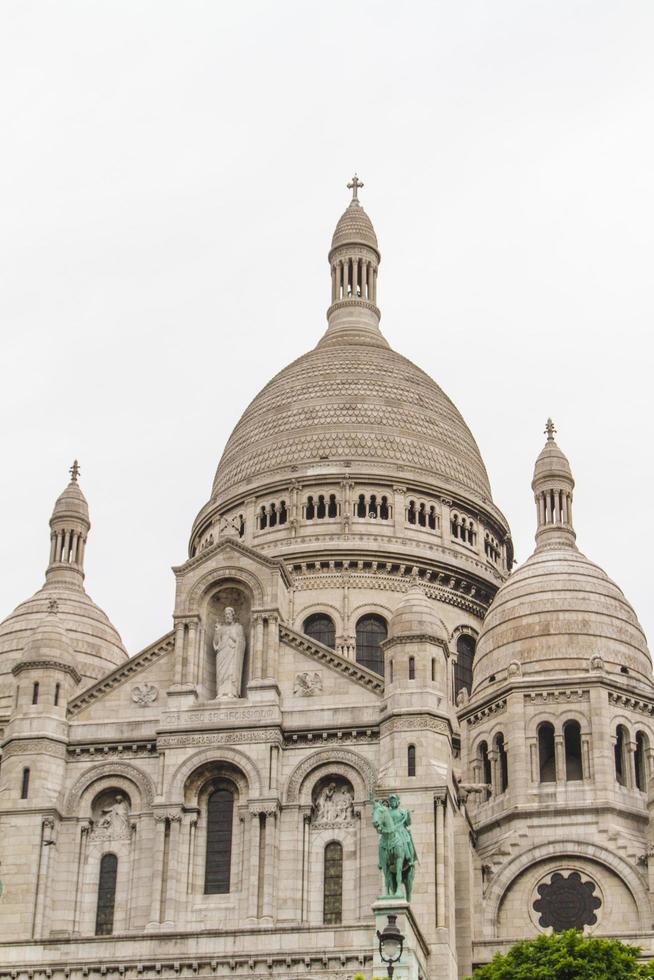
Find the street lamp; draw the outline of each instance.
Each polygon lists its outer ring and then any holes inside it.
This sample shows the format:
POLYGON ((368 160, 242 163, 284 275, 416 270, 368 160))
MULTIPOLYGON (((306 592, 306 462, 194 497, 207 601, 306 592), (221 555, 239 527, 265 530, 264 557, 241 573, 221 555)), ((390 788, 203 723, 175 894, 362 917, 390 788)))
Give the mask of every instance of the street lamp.
POLYGON ((394 969, 394 965, 401 958, 405 936, 399 930, 396 924, 397 915, 389 914, 387 924, 381 932, 377 931, 379 946, 380 957, 387 967, 387 973, 389 980, 392 980, 394 969))

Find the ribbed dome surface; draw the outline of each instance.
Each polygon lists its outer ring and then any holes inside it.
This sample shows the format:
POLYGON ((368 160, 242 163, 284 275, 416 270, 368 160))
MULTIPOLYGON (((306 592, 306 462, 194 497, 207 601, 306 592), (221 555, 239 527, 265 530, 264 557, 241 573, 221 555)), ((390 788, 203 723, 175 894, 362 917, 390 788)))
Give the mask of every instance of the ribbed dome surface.
POLYGON ((589 670, 593 655, 601 656, 609 672, 615 672, 626 666, 629 673, 651 684, 652 668, 644 634, 633 609, 620 590, 601 569, 573 547, 539 549, 501 586, 488 612, 478 644, 474 663, 473 694, 488 683, 491 675, 503 681, 510 662, 517 661, 526 675, 538 674, 551 677, 565 672, 589 670))
POLYGON ((56 518, 70 516, 75 516, 89 522, 89 513, 88 504, 84 495, 78 483, 72 480, 57 499, 53 512, 52 517, 56 518))
POLYGON ((42 662, 46 661, 58 664, 63 664, 73 669, 77 669, 74 653, 69 637, 56 614, 48 611, 31 634, 25 646, 21 659, 25 665, 35 660, 42 662))
POLYGON ((370 219, 358 200, 353 200, 350 204, 337 223, 332 240, 332 249, 346 244, 363 244, 378 250, 377 237, 370 219))
POLYGON ((314 465, 320 460, 378 462, 389 475, 396 464, 398 476, 418 470, 431 484, 452 486, 489 502, 491 495, 488 477, 477 446, 460 413, 435 382, 411 362, 390 349, 350 343, 343 346, 316 348, 281 371, 254 399, 235 428, 227 444, 214 481, 212 497, 220 499, 244 480, 251 486, 274 479, 276 472, 295 466, 314 465))
POLYGON ((118 633, 105 614, 82 589, 59 582, 54 585, 46 585, 33 596, 18 606, 0 625, 0 659, 3 669, 9 670, 21 656, 34 634, 34 630, 55 617, 48 615, 49 602, 55 598, 58 603, 57 622, 64 631, 75 653, 75 664, 83 678, 90 684, 125 661, 128 657, 118 633))
POLYGON ((444 643, 448 641, 448 633, 442 621, 436 613, 436 603, 427 597, 419 586, 414 586, 401 601, 393 613, 389 625, 389 638, 393 639, 405 636, 427 635, 436 637, 444 643))

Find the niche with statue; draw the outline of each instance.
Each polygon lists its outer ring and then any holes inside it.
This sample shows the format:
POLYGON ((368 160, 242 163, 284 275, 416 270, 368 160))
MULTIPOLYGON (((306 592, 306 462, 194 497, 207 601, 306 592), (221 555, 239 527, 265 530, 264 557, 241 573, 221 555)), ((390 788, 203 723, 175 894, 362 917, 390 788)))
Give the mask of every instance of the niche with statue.
POLYGON ((249 672, 250 646, 250 618, 251 600, 245 589, 226 581, 209 599, 206 617, 206 643, 204 655, 204 682, 210 698, 219 701, 231 701, 245 696, 246 683, 249 672))

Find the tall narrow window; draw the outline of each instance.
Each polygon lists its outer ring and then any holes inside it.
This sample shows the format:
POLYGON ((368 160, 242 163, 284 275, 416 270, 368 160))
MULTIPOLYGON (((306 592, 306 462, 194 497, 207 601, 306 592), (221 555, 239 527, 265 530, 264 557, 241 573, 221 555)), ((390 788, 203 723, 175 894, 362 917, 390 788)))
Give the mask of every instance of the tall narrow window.
POLYGON ((379 615, 371 614, 362 617, 356 624, 356 659, 359 664, 383 676, 384 672, 384 663, 382 643, 387 638, 387 626, 385 620, 379 615))
POLYGON ((29 795, 30 772, 30 768, 24 768, 22 773, 21 794, 21 799, 27 799, 29 795))
POLYGON ((497 752, 498 770, 499 792, 502 793, 506 791, 508 787, 508 759, 504 741, 504 737, 502 733, 498 733, 495 738, 495 747, 497 752))
POLYGON ((95 933, 97 935, 111 935, 113 931, 117 873, 118 860, 116 855, 112 853, 103 854, 100 865, 95 933))
POLYGON ((640 731, 636 735, 636 746, 634 754, 635 771, 636 785, 639 790, 643 792, 647 791, 648 773, 648 760, 649 742, 646 734, 640 731))
POLYGON ((303 630, 306 635, 333 649, 335 648, 335 628, 333 620, 327 615, 322 613, 317 613, 309 616, 304 622, 303 630))
POLYGON ((327 514, 328 518, 333 518, 337 517, 338 513, 338 507, 336 499, 336 496, 333 494, 329 496, 329 501, 327 514))
POLYGON ((455 699, 461 689, 465 688, 469 694, 471 693, 472 683, 473 664, 475 652, 475 638, 468 634, 461 634, 457 640, 457 659, 454 670, 455 692, 455 699))
POLYGON ((341 843, 337 841, 331 841, 326 845, 324 853, 323 917, 324 924, 340 924, 342 920, 343 863, 343 852, 341 843))
POLYGON ((614 757, 616 779, 619 785, 626 786, 625 748, 626 736, 626 730, 623 725, 618 725, 616 732, 616 739, 614 747, 614 757))
POLYGON ((564 740, 566 771, 566 781, 583 780, 581 748, 581 732, 579 723, 576 721, 567 721, 564 726, 564 740))
POLYGON ((55 685, 54 701, 54 705, 58 707, 60 694, 61 685, 58 681, 55 685))
POLYGON ((410 777, 414 777, 416 774, 416 749, 415 745, 409 745, 407 755, 407 775, 410 777))
POLYGON ((486 741, 482 741, 479 746, 479 759, 481 767, 481 772, 482 780, 490 789, 492 782, 491 765, 486 741))
POLYGON ((409 680, 415 680, 415 658, 411 655, 408 660, 408 676, 409 680))
POLYGON ((539 767, 539 774, 540 782, 556 782, 555 744, 554 735, 554 729, 552 723, 542 723, 538 729, 539 767))
POLYGON ((32 704, 35 705, 38 703, 39 697, 39 682, 34 682, 33 686, 32 699, 32 704))
POLYGON ((110 936, 114 930, 114 908, 116 904, 116 879, 118 875, 118 859, 115 854, 103 854, 100 863, 100 879, 98 883, 98 907, 95 917, 95 936, 110 936))
POLYGON ((233 793, 228 788, 221 788, 214 791, 209 797, 207 807, 207 830, 205 876, 205 894, 223 894, 230 892, 230 883, 233 815, 234 803, 233 793))

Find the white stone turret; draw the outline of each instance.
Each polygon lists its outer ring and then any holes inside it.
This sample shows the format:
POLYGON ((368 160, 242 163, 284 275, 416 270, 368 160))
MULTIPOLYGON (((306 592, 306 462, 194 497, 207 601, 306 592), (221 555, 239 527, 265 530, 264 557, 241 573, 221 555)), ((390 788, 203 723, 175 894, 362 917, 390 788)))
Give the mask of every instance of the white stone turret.
POLYGON ((536 535, 537 549, 557 547, 575 547, 575 535, 572 519, 572 509, 573 491, 575 484, 568 459, 558 446, 554 439, 555 429, 552 419, 548 418, 545 430, 547 441, 536 461, 532 483, 537 510, 537 528, 536 535))
POLYGON ((348 207, 339 220, 333 235, 329 258, 331 273, 331 304, 327 312, 328 330, 318 346, 347 343, 364 343, 384 347, 389 346, 379 330, 380 313, 377 303, 377 280, 379 263, 381 258, 373 224, 358 200, 358 189, 364 186, 355 174, 348 186, 352 191, 352 199, 348 207))
POLYGON ((84 554, 87 536, 91 526, 87 501, 78 483, 79 465, 76 459, 70 469, 71 479, 68 485, 56 501, 50 522, 51 534, 51 543, 49 563, 46 573, 46 582, 64 582, 81 586, 84 578, 84 554))

